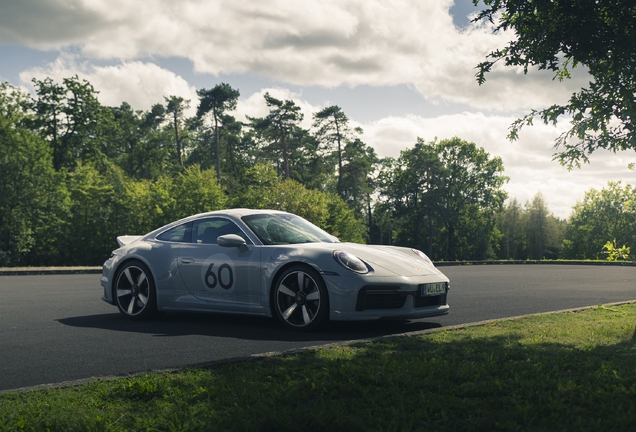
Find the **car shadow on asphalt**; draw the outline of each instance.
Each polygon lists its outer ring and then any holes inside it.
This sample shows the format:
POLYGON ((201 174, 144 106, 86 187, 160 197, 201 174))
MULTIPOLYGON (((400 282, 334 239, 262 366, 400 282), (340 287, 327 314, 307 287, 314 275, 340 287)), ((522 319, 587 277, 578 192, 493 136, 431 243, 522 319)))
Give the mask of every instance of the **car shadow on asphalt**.
POLYGON ((68 326, 84 328, 94 328, 118 332, 132 332, 152 335, 156 337, 200 336, 223 337, 251 340, 294 341, 331 341, 335 342, 357 339, 364 339, 442 327, 436 322, 417 320, 413 321, 403 320, 383 320, 352 322, 330 322, 323 330, 307 333, 288 330, 272 318, 235 315, 175 312, 163 314, 156 319, 145 321, 131 321, 117 313, 82 316, 59 319, 56 321, 68 326))

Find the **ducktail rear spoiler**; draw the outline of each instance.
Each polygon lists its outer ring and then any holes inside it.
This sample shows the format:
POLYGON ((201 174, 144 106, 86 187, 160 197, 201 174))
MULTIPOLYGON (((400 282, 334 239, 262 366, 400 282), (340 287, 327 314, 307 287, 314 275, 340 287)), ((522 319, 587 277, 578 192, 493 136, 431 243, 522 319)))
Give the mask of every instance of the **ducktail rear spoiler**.
POLYGON ((122 247, 131 243, 141 238, 143 236, 126 235, 124 236, 119 236, 117 237, 117 241, 120 247, 122 247))

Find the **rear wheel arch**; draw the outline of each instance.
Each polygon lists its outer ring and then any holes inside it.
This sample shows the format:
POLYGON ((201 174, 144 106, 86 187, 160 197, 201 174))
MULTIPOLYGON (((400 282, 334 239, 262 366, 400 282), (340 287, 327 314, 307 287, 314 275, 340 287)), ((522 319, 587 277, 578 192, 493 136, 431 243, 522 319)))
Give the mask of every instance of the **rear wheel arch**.
POLYGON ((158 311, 158 306, 155 276, 150 267, 145 261, 135 257, 131 257, 126 259, 117 265, 112 283, 112 293, 114 302, 118 307, 119 311, 125 316, 130 319, 139 320, 150 318, 156 315, 158 311), (129 273, 124 273, 129 269, 129 273), (137 286, 133 290, 132 286, 137 286), (130 293, 125 292, 130 289, 130 293))
POLYGON ((123 268, 127 263, 136 261, 141 263, 145 265, 149 270, 152 276, 154 285, 156 288, 156 281, 154 273, 151 267, 146 260, 136 256, 132 257, 127 257, 122 261, 117 263, 113 272, 114 276, 111 289, 115 296, 115 278, 119 273, 121 268, 123 268))

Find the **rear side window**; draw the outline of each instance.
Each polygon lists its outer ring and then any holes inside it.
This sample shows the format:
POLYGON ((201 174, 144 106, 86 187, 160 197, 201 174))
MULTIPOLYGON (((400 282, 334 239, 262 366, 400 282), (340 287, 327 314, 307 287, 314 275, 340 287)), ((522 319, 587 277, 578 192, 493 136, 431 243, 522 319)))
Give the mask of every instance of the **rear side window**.
POLYGON ((172 242, 189 242, 192 223, 186 223, 170 229, 157 236, 157 240, 172 242))
POLYGON ((237 225, 232 221, 222 218, 209 218, 211 219, 206 219, 194 221, 192 241, 194 243, 209 244, 217 244, 217 237, 228 234, 235 234, 245 239, 248 244, 251 244, 251 242, 237 225))

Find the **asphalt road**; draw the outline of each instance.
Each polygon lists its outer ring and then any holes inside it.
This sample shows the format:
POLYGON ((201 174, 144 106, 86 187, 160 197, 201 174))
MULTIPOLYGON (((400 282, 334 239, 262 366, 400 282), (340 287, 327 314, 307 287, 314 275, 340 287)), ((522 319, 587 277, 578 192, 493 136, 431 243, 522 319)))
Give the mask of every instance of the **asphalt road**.
POLYGON ((297 348, 353 339, 358 339, 499 318, 636 299, 636 267, 621 267, 550 265, 493 265, 479 266, 446 267, 440 268, 451 280, 449 299, 451 310, 448 316, 416 321, 391 321, 356 323, 332 323, 325 331, 309 334, 294 333, 284 329, 272 319, 222 315, 171 313, 151 322, 131 322, 121 317, 116 308, 100 300, 102 293, 98 275, 0 276, 0 391, 30 386, 96 377, 126 374, 297 348))

